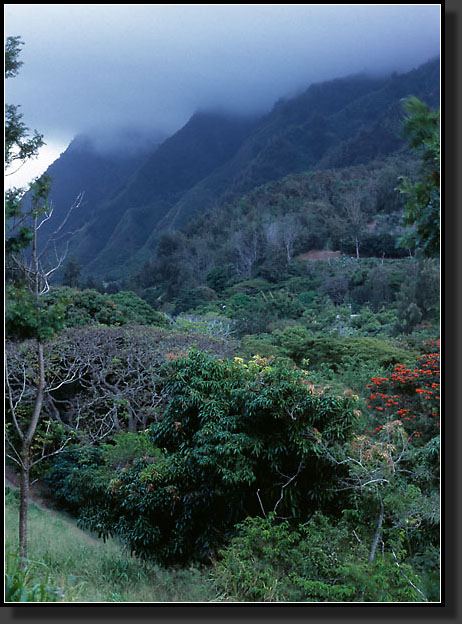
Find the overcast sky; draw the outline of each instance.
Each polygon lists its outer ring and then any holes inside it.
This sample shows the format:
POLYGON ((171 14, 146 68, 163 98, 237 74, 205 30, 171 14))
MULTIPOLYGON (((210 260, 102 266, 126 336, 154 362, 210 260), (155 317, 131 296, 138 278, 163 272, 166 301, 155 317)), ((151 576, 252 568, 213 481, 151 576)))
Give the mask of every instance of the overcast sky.
POLYGON ((123 127, 132 126, 142 130, 160 130, 171 134, 181 127, 196 110, 214 108, 247 114, 267 111, 279 98, 292 95, 312 83, 363 71, 372 72, 408 71, 440 53, 440 5, 334 5, 151 5, 5 4, 5 36, 20 35, 25 44, 20 58, 24 63, 18 76, 6 81, 6 102, 20 105, 27 126, 44 134, 49 150, 42 160, 55 158, 75 135, 82 132, 97 132, 106 136, 123 127))

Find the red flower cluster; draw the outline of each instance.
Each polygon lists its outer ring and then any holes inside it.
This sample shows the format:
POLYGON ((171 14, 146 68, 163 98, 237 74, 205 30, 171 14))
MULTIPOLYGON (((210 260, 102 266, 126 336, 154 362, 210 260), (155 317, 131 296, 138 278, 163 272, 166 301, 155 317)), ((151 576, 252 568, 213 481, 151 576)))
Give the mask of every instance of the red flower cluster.
MULTIPOLYGON (((426 340, 422 346, 423 354, 417 358, 415 369, 402 364, 396 364, 390 378, 380 377, 373 378, 367 387, 371 389, 367 406, 375 414, 380 413, 380 422, 387 422, 394 418, 401 420, 410 437, 423 438, 425 442, 430 437, 436 433, 440 421, 435 419, 439 416, 439 381, 440 371, 439 340, 426 340)), ((375 427, 375 432, 379 431, 384 427, 379 425, 375 427)), ((374 431, 367 431, 364 433, 373 433, 374 431)))

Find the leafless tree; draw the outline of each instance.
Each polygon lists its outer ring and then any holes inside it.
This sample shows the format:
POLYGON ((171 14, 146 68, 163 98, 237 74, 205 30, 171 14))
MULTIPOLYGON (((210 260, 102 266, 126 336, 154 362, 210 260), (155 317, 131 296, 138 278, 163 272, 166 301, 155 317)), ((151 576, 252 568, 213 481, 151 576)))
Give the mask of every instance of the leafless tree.
MULTIPOLYGON (((158 370, 165 360, 147 328, 88 328, 79 331, 80 346, 88 367, 88 372, 82 381, 78 391, 68 403, 67 414, 76 414, 75 419, 84 418, 89 432, 94 429, 96 417, 100 417, 106 428, 110 426, 116 432, 127 431, 133 433, 144 430, 153 422, 158 420, 166 397, 158 370)), ((68 339, 72 340, 72 333, 68 339)))
POLYGON ((19 529, 20 557, 24 562, 27 558, 27 521, 31 470, 41 461, 59 453, 73 440, 85 445, 100 441, 113 433, 122 431, 139 432, 160 418, 160 411, 166 396, 160 385, 158 369, 164 359, 156 343, 145 329, 86 327, 63 332, 54 339, 39 342, 39 373, 37 377, 36 341, 8 342, 6 350, 7 418, 7 457, 18 466, 20 474, 20 520, 19 529))
POLYGON ((300 224, 299 220, 296 215, 292 214, 285 216, 282 223, 282 238, 286 252, 287 262, 290 263, 293 257, 295 245, 300 235, 300 224))
POLYGON ((295 214, 287 214, 282 219, 269 221, 264 226, 264 234, 266 242, 273 247, 282 248, 286 255, 287 262, 290 263, 293 257, 295 245, 300 235, 301 226, 300 221, 295 214))
POLYGON ((256 227, 251 227, 245 231, 241 230, 237 231, 234 236, 232 241, 232 245, 236 254, 240 272, 249 279, 251 277, 253 267, 258 260, 261 254, 261 246, 260 235, 256 227))
MULTIPOLYGON (((33 361, 33 372, 23 367, 22 382, 14 384, 10 376, 11 366, 6 365, 6 376, 7 398, 17 442, 10 457, 18 464, 20 471, 19 548, 20 564, 24 567, 27 556, 27 528, 30 482, 30 470, 34 463, 31 457, 31 450, 39 422, 41 418, 45 398, 50 391, 50 387, 46 374, 46 364, 44 352, 47 333, 47 319, 42 306, 43 296, 50 290, 50 280, 55 272, 62 266, 66 252, 58 254, 56 250, 56 240, 62 234, 70 212, 79 206, 82 199, 81 194, 71 207, 62 223, 40 250, 38 244, 38 232, 41 226, 52 217, 53 210, 47 203, 49 179, 43 178, 36 181, 32 186, 32 204, 30 209, 21 214, 21 227, 27 227, 30 233, 31 245, 27 248, 19 248, 16 252, 12 251, 8 256, 11 273, 19 275, 33 311, 23 312, 31 316, 31 322, 35 327, 35 357, 33 361), (19 418, 26 396, 31 399, 30 410, 26 420, 19 418), (55 261, 50 264, 45 261, 44 255, 51 244, 55 248, 55 261), (33 379, 33 389, 26 383, 29 378, 33 379)), ((73 369, 68 371, 59 383, 63 385, 70 382, 76 373, 73 369)), ((9 234, 14 236, 14 227, 9 234)))
POLYGON ((335 204, 336 212, 330 217, 329 222, 333 232, 338 236, 349 239, 354 244, 356 258, 360 259, 360 249, 364 235, 367 231, 368 213, 365 207, 367 203, 373 200, 375 192, 373 188, 372 182, 356 186, 349 186, 344 188, 340 196, 336 199, 335 204))
POLYGON ((273 219, 272 219, 263 223, 263 230, 266 243, 271 246, 275 247, 279 247, 281 244, 281 230, 280 223, 273 219))

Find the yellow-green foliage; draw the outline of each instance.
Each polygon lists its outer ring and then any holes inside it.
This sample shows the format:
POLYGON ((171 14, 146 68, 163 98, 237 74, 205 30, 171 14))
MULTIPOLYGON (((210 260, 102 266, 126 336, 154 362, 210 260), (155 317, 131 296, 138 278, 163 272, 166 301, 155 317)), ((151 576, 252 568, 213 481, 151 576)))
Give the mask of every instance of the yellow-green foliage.
POLYGON ((231 541, 227 548, 220 552, 221 557, 212 570, 212 576, 217 587, 223 596, 238 601, 265 602, 356 602, 425 601, 425 596, 416 588, 420 581, 410 566, 402 563, 398 566, 392 556, 387 553, 380 556, 370 565, 367 560, 367 551, 364 544, 360 544, 344 521, 333 523, 319 513, 315 513, 309 521, 294 528, 287 522, 277 522, 274 514, 269 514, 267 518, 248 518, 238 526, 239 532, 231 541))

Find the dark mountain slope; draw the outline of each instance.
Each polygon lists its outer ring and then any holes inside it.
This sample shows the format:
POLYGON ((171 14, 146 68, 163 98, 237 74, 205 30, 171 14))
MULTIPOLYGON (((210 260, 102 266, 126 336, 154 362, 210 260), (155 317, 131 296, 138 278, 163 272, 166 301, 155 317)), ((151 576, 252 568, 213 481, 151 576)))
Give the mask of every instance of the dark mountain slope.
POLYGON ((252 131, 256 121, 211 114, 196 114, 183 128, 159 147, 132 176, 119 194, 102 205, 94 219, 86 229, 86 245, 90 239, 98 242, 97 233, 104 229, 105 235, 104 246, 99 246, 100 252, 87 268, 88 273, 117 277, 127 266, 127 260, 145 245, 148 237, 168 211, 178 200, 183 193, 209 174, 232 156, 242 141, 252 131))
MULTIPOLYGON (((70 252, 75 254, 84 266, 84 273, 102 278, 116 279, 128 275, 153 257, 161 233, 167 229, 181 229, 196 215, 228 202, 254 188, 287 175, 313 170, 364 164, 399 151, 405 145, 398 135, 402 111, 401 99, 412 94, 436 107, 439 103, 439 59, 405 74, 382 77, 353 76, 313 85, 296 97, 277 103, 270 113, 259 119, 238 119, 216 113, 195 114, 184 127, 154 150, 126 166, 104 167, 95 173, 96 182, 87 175, 88 188, 78 188, 87 192, 87 203, 79 213, 84 225, 71 241, 70 252)), ((73 171, 50 171, 60 189, 68 179, 81 175, 76 166, 73 171)))
POLYGON ((394 74, 385 83, 382 88, 368 94, 343 109, 331 120, 338 133, 338 140, 334 148, 328 151, 318 162, 316 169, 348 166, 365 163, 377 157, 385 156, 401 148, 403 142, 399 137, 403 117, 402 100, 410 95, 414 95, 434 109, 440 106, 440 74, 439 59, 435 59, 406 74, 394 74), (349 138, 342 133, 351 123, 355 123, 354 131, 349 138), (379 115, 373 113, 380 110, 379 115))
MULTIPOLYGON (((154 138, 141 149, 134 151, 102 151, 95 148, 92 140, 85 136, 77 136, 59 158, 48 168, 46 173, 52 180, 50 198, 54 211, 53 219, 44 223, 39 232, 39 238, 43 243, 66 217, 69 210, 79 195, 83 193, 81 205, 70 213, 65 226, 66 232, 73 233, 70 239, 74 253, 83 237, 79 231, 95 218, 102 204, 114 197, 145 159, 147 151, 154 151, 161 142, 161 138, 154 138)), ((81 262, 88 263, 97 250, 89 246, 88 250, 78 254, 81 262)), ((26 194, 25 203, 30 198, 26 194)))
POLYGON ((222 199, 226 200, 272 180, 279 179, 288 174, 309 170, 348 166, 366 163, 375 158, 389 155, 405 145, 399 137, 400 124, 403 116, 401 100, 412 93, 435 108, 439 105, 439 58, 407 73, 379 79, 356 76, 310 86, 303 94, 286 102, 280 102, 239 149, 233 159, 183 196, 172 210, 164 225, 180 227, 197 211, 211 206, 207 199, 217 202, 217 191, 222 193, 222 199))

